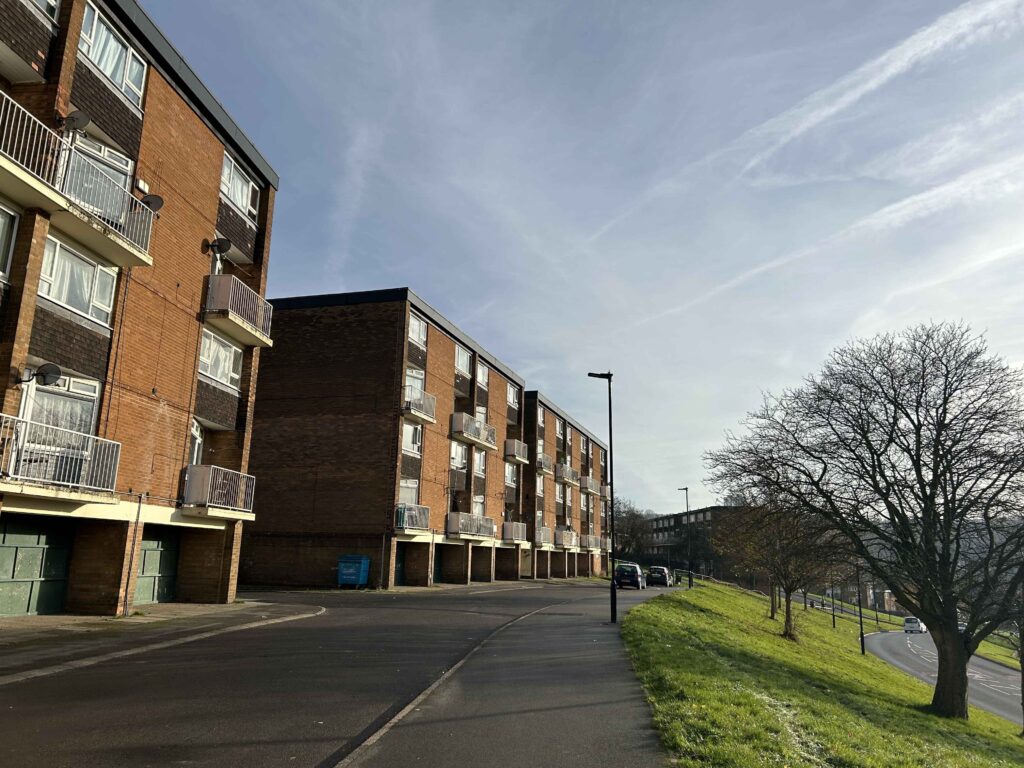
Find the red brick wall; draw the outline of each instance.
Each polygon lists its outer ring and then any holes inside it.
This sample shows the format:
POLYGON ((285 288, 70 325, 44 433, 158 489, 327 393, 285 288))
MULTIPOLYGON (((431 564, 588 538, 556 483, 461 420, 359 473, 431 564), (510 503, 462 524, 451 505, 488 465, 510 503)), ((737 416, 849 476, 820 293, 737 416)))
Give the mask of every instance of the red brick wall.
POLYGON ((425 426, 420 487, 420 503, 430 508, 430 521, 432 529, 440 533, 444 533, 448 501, 448 490, 450 459, 450 423, 455 401, 454 377, 455 373, 455 342, 438 328, 428 325, 427 364, 425 374, 425 390, 437 398, 435 424, 425 426))

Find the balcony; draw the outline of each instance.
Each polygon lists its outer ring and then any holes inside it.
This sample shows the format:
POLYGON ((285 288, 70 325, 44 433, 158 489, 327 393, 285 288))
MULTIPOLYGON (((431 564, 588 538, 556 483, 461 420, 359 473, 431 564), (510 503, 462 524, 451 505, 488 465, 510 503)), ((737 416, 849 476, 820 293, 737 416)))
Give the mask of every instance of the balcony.
POLYGON ((540 474, 548 476, 554 476, 554 462, 551 456, 547 454, 542 454, 537 457, 536 464, 537 470, 540 474))
POLYGON ((208 275, 204 316, 206 323, 218 329, 228 336, 248 346, 257 347, 269 347, 273 345, 270 336, 272 305, 234 275, 208 275))
POLYGON ((555 530, 555 545, 567 549, 579 547, 579 538, 577 532, 570 530, 559 530, 555 530))
POLYGON ((548 527, 536 527, 534 542, 536 546, 550 546, 552 543, 552 530, 548 527))
POLYGON ((482 420, 478 419, 467 413, 457 412, 451 415, 451 432, 453 438, 470 443, 485 449, 496 450, 497 446, 496 429, 482 420))
POLYGON ((611 497, 611 485, 602 485, 600 488, 600 498, 604 500, 609 500, 611 497))
POLYGON ((422 423, 435 423, 436 403, 436 397, 412 385, 406 385, 403 389, 402 402, 403 413, 413 419, 422 423))
POLYGON ((495 522, 489 518, 468 513, 452 512, 447 515, 446 532, 449 537, 463 537, 468 536, 486 538, 493 538, 496 531, 495 522))
POLYGON ((580 478, 580 489, 581 493, 593 496, 597 496, 599 493, 599 485, 598 481, 591 477, 583 474, 580 478))
POLYGON ((6 492, 29 496, 58 497, 68 493, 105 495, 104 501, 112 503, 115 499, 105 497, 114 493, 117 478, 121 443, 82 433, 33 422, 7 415, 0 415, 0 484, 6 492))
POLYGON ((585 549, 598 550, 601 548, 601 537, 594 535, 580 535, 580 547, 585 549))
POLYGON ((504 522, 502 528, 502 539, 506 542, 528 542, 526 523, 518 522, 504 522))
POLYGON ((104 171, 103 167, 34 117, 6 94, 0 91, 0 195, 26 208, 38 208, 48 213, 56 226, 118 267, 152 266, 149 250, 154 212, 104 171))
POLYGON ((430 530, 429 519, 429 508, 425 506, 401 503, 396 506, 395 515, 395 527, 396 531, 410 531, 415 532, 430 530))
POLYGON ((569 485, 576 486, 580 486, 580 473, 568 464, 561 463, 556 465, 555 477, 557 481, 565 483, 569 485))
POLYGON ((528 447, 524 442, 514 439, 506 439, 504 445, 504 455, 506 461, 518 464, 529 464, 528 447))
POLYGON ((184 514, 221 519, 240 520, 254 520, 255 516, 252 511, 255 481, 253 476, 212 465, 190 465, 187 469, 183 504, 188 508, 183 510, 184 514))
POLYGON ((611 539, 608 537, 603 537, 601 541, 601 549, 604 551, 610 551, 611 547, 611 539))

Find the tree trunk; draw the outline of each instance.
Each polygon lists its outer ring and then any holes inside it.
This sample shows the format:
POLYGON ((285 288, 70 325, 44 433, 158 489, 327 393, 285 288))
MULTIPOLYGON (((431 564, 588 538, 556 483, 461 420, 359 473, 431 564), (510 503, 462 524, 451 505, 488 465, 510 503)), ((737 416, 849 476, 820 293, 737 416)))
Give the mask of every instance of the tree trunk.
POLYGON ((784 591, 785 613, 784 629, 782 635, 785 639, 796 640, 796 635, 792 612, 792 592, 784 591))
POLYGON ((933 710, 938 714, 945 717, 963 719, 968 719, 968 688, 967 665, 969 657, 962 638, 954 626, 952 631, 945 628, 933 633, 938 659, 938 670, 932 704, 933 710))
POLYGON ((777 599, 776 588, 770 578, 769 580, 770 606, 770 619, 775 620, 777 613, 777 599))

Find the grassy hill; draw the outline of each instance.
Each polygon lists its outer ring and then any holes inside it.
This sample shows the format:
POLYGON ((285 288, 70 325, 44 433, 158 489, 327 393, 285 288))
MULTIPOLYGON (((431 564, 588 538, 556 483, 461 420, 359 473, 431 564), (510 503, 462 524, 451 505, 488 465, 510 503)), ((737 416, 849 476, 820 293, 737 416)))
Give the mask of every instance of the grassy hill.
POLYGON ((1024 764, 1024 742, 1014 724, 972 707, 969 722, 945 721, 926 712, 932 688, 873 657, 860 655, 856 625, 842 621, 834 631, 827 613, 798 609, 799 644, 779 638, 780 623, 767 619, 767 600, 729 587, 704 584, 695 590, 673 592, 633 608, 623 622, 623 635, 652 706, 655 722, 678 765, 735 768, 759 766, 835 766, 872 768, 962 766, 1018 766, 1024 764))

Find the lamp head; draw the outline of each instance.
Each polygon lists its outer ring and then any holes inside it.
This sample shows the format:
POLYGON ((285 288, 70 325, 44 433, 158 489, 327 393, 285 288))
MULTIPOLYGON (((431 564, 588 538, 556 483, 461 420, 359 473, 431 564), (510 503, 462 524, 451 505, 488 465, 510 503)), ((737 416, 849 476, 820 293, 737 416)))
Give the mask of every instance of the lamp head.
POLYGON ((587 377, 609 380, 607 381, 611 381, 613 375, 611 371, 602 373, 598 372, 589 372, 587 377))

